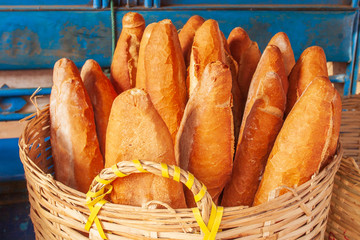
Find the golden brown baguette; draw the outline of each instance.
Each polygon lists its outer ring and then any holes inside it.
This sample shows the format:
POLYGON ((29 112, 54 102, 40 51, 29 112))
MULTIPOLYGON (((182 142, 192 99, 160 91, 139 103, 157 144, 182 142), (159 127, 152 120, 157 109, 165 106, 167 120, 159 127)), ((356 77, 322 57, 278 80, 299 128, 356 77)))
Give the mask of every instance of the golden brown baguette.
POLYGON ((195 15, 191 17, 190 17, 181 30, 179 34, 179 38, 180 44, 182 48, 182 52, 184 57, 186 69, 189 66, 191 50, 195 33, 199 27, 203 24, 205 20, 200 16, 199 15, 195 15))
POLYGON ((185 107, 186 101, 186 92, 185 77, 186 73, 184 61, 182 54, 177 32, 175 27, 169 19, 157 23, 151 33, 145 52, 146 90, 149 94, 152 102, 162 118, 168 127, 173 140, 175 142, 175 137, 178 130, 185 107))
POLYGON ((111 108, 113 102, 117 95, 109 79, 106 77, 98 63, 94 60, 91 59, 86 61, 82 68, 81 73, 81 77, 84 83, 86 89, 91 101, 93 107, 95 119, 96 127, 97 134, 101 150, 102 156, 105 156, 105 147, 106 131, 111 108))
POLYGON ((151 23, 145 28, 141 41, 139 51, 139 55, 137 71, 136 80, 136 88, 142 89, 146 89, 146 82, 145 59, 145 50, 147 45, 149 41, 150 36, 154 27, 157 24, 155 23, 151 23))
POLYGON ((200 80, 206 66, 210 63, 215 61, 226 62, 225 55, 224 45, 217 21, 211 19, 204 22, 198 30, 196 31, 192 47, 190 60, 190 64, 188 70, 188 76, 186 85, 187 87, 187 92, 189 97, 196 86, 200 80))
MULTIPOLYGON (((165 124, 151 102, 149 95, 142 90, 138 89, 131 89, 122 93, 114 100, 107 129, 106 150, 106 161, 105 166, 110 167, 115 164, 122 161, 130 161, 137 159, 150 161, 172 165, 176 164, 171 136, 165 124)), ((184 195, 181 183, 162 177, 156 176, 150 173, 137 173, 126 177, 117 179, 112 183, 114 188, 111 194, 111 200, 115 203, 137 206, 141 206, 151 200, 157 200, 167 204, 174 208, 182 208, 186 207, 184 195)))
POLYGON ((322 48, 317 46, 313 46, 306 49, 301 55, 290 74, 289 79, 289 87, 287 97, 287 105, 285 113, 287 115, 291 110, 294 105, 306 88, 315 77, 320 76, 328 77, 326 57, 324 52, 322 48))
POLYGON ((234 148, 237 145, 240 128, 242 116, 245 105, 246 100, 241 94, 241 92, 238 83, 238 64, 232 56, 230 52, 230 49, 226 39, 222 31, 220 31, 223 40, 225 53, 225 64, 230 68, 232 79, 232 111, 233 115, 234 131, 234 148))
POLYGON ((261 176, 265 167, 267 159, 269 155, 277 135, 281 128, 283 121, 283 114, 285 109, 286 99, 281 80, 277 73, 271 72, 267 72, 265 76, 258 76, 259 78, 252 81, 250 89, 255 89, 256 94, 252 96, 248 103, 253 105, 245 108, 251 108, 247 117, 242 124, 244 125, 243 130, 242 137, 239 141, 237 146, 232 175, 230 181, 225 188, 222 203, 223 206, 252 206, 256 191, 260 183, 259 179, 261 176))
POLYGON ((111 80, 117 93, 121 93, 121 92, 131 88, 135 87, 136 76, 140 44, 144 29, 145 29, 145 21, 143 17, 139 14, 135 12, 130 12, 125 14, 122 20, 122 30, 118 41, 116 47, 113 57, 111 67, 111 80))
MULTIPOLYGON (((187 104, 185 111, 175 143, 175 155, 177 160, 180 164, 181 168, 190 171, 199 180, 204 183, 213 199, 216 204, 220 194, 230 177, 232 166, 234 149, 233 122, 231 107, 231 74, 229 68, 218 61, 213 63, 208 64, 202 76, 201 83, 197 85, 187 104)), ((185 194, 188 207, 195 206, 194 198, 189 190, 185 190, 185 194)))
MULTIPOLYGON (((284 61, 286 75, 289 76, 290 73, 295 64, 295 60, 293 51, 291 45, 290 41, 286 33, 282 32, 279 32, 272 37, 268 44, 269 45, 273 45, 277 46, 280 50, 282 54, 283 58, 283 63, 284 61)), ((287 92, 287 86, 284 91, 287 92)))
POLYGON ((54 160, 55 178, 66 185, 82 192, 87 192, 90 185, 95 176, 100 172, 103 167, 103 158, 100 151, 98 139, 96 133, 94 115, 93 109, 90 100, 80 76, 78 69, 71 60, 64 58, 57 61, 54 67, 53 76, 53 85, 50 100, 50 119, 51 123, 50 127, 52 150, 52 155, 54 160))
POLYGON ((280 132, 276 140, 270 155, 258 190, 255 197, 254 205, 258 205, 266 202, 272 197, 277 195, 276 190, 281 195, 288 191, 280 186, 286 186, 292 188, 299 186, 309 180, 311 176, 319 171, 320 165, 330 157, 329 152, 332 145, 331 141, 338 142, 332 137, 335 135, 332 130, 337 130, 337 126, 341 122, 333 122, 341 119, 336 116, 340 113, 334 109, 341 109, 341 102, 339 99, 339 95, 327 77, 316 77, 310 84, 296 103, 286 119, 280 132))
POLYGON ((255 194, 259 184, 259 179, 265 167, 266 162, 278 133, 282 125, 286 101, 286 95, 283 88, 283 82, 287 80, 280 50, 275 46, 268 46, 265 50, 261 58, 251 81, 249 92, 241 125, 238 144, 236 150, 234 166, 231 180, 225 189, 222 205, 227 206, 235 206, 244 205, 251 206, 253 202, 255 194))
POLYGON ((237 27, 232 30, 227 40, 231 54, 237 62, 239 66, 238 73, 238 83, 241 93, 243 105, 241 112, 243 112, 245 105, 251 80, 255 71, 261 56, 261 53, 256 42, 251 41, 248 35, 244 29, 237 27))

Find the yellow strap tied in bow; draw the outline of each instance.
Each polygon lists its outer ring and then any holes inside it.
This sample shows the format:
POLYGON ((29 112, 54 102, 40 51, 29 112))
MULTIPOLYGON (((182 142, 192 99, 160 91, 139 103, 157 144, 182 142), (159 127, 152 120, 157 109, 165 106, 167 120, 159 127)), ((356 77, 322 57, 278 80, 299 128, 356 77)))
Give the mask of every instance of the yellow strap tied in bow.
POLYGON ((115 172, 113 173, 119 177, 123 177, 128 176, 128 175, 121 172, 119 170, 117 167, 116 163, 115 165, 114 165, 110 168, 115 172))
POLYGON ((204 197, 207 190, 206 186, 204 184, 201 189, 198 194, 197 193, 194 197, 196 203, 197 202, 202 201, 200 200, 204 197))
POLYGON ((200 212, 198 208, 192 208, 193 213, 196 220, 201 230, 204 234, 204 240, 215 240, 217 232, 218 232, 222 217, 223 213, 223 207, 219 206, 220 207, 217 207, 213 204, 209 221, 207 227, 201 216, 200 212))
POLYGON ((85 227, 86 230, 89 231, 91 226, 94 221, 100 235, 103 239, 107 239, 107 238, 104 232, 99 219, 98 219, 97 215, 101 208, 107 201, 103 199, 97 202, 96 202, 94 206, 90 205, 88 205, 89 208, 91 212, 85 227))

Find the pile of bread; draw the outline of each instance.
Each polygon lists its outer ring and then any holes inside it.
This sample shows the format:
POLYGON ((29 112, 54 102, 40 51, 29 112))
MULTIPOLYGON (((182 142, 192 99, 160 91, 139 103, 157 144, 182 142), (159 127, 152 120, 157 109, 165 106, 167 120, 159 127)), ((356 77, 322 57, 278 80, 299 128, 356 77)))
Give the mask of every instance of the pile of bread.
MULTIPOLYGON (((100 66, 93 60, 88 60, 79 72, 74 63, 67 59, 61 59, 54 65, 53 84, 50 101, 51 139, 56 179, 69 186, 86 193, 92 181, 104 167, 109 167, 120 161, 145 160, 179 166, 191 173, 206 186, 215 203, 222 206, 259 205, 287 191, 286 187, 294 188, 305 182, 331 161, 336 151, 339 133, 341 112, 341 98, 329 80, 324 51, 316 46, 307 48, 296 63, 288 37, 285 33, 278 33, 272 38, 262 54, 256 44, 241 27, 234 28, 227 40, 215 20, 205 20, 199 16, 192 16, 178 34, 177 30, 169 19, 145 26, 144 18, 140 14, 131 12, 123 16, 122 31, 112 60, 110 81, 104 74, 100 66)), ((139 206, 156 199, 175 208, 193 207, 195 203, 193 194, 180 183, 148 173, 137 173, 114 181, 110 200, 115 203, 139 206)))

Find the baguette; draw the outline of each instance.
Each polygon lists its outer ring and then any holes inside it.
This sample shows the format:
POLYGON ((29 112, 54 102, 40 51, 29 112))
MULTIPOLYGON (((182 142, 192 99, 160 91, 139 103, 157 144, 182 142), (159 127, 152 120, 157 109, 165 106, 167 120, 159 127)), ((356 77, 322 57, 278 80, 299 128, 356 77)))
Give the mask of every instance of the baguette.
POLYGON ((145 50, 147 45, 149 41, 150 36, 154 27, 157 24, 155 23, 151 23, 146 27, 141 40, 139 51, 139 55, 137 72, 136 79, 136 88, 142 89, 146 89, 146 81, 145 62, 145 50))
POLYGON ((50 136, 52 147, 52 155, 54 160, 55 178, 56 179, 66 185, 85 193, 88 189, 92 181, 103 167, 103 158, 101 154, 95 127, 94 112, 90 100, 80 76, 78 69, 71 60, 64 58, 57 61, 54 67, 53 76, 53 85, 50 97, 50 136))
POLYGON ((200 80, 206 66, 210 63, 215 61, 226 62, 225 55, 224 45, 217 21, 211 19, 204 22, 198 30, 196 31, 192 47, 190 59, 190 64, 188 70, 188 76, 186 84, 188 96, 190 97, 193 91, 200 80))
POLYGON ((145 57, 146 91, 149 93, 151 100, 168 127, 174 143, 176 134, 178 130, 185 107, 186 101, 186 90, 185 79, 186 73, 184 61, 182 54, 177 32, 175 27, 170 20, 163 20, 154 26, 145 51, 145 57))
POLYGON ((225 61, 226 65, 230 68, 232 80, 232 91, 231 89, 232 97, 232 111, 233 115, 234 131, 234 148, 237 145, 240 128, 242 116, 246 100, 244 98, 241 94, 240 88, 238 84, 238 68, 239 70, 238 64, 232 56, 230 52, 230 49, 226 39, 223 33, 224 32, 220 32, 223 40, 225 53, 225 61))
POLYGON ((306 49, 301 55, 290 74, 289 79, 289 88, 287 96, 287 107, 285 112, 286 116, 289 113, 296 102, 305 90, 306 88, 315 77, 320 76, 328 77, 326 57, 324 52, 322 48, 317 46, 313 46, 306 49))
POLYGON ((246 103, 245 112, 240 132, 239 141, 237 145, 232 175, 230 181, 225 188, 222 202, 223 206, 238 206, 242 205, 251 206, 255 196, 256 191, 259 185, 259 180, 265 167, 267 159, 269 155, 277 135, 279 132, 283 122, 283 117, 286 101, 286 95, 283 88, 283 81, 279 76, 279 72, 284 73, 284 69, 282 61, 275 62, 278 68, 271 66, 270 60, 277 58, 281 59, 280 53, 277 47, 271 46, 266 48, 253 77, 250 87, 248 99, 246 103), (278 72, 273 72, 268 69, 278 69, 278 72))
POLYGON ((179 38, 180 44, 182 48, 182 52, 184 57, 186 69, 189 65, 190 61, 191 48, 193 43, 195 33, 199 27, 203 24, 205 20, 200 16, 199 15, 195 15, 191 17, 190 17, 179 33, 179 38))
POLYGON ((143 17, 139 14, 135 12, 130 12, 125 14, 122 20, 122 30, 118 41, 116 47, 113 57, 111 68, 111 81, 115 89, 118 94, 128 89, 135 87, 137 69, 139 52, 140 43, 145 27, 145 21, 143 17))
POLYGON ((94 112, 95 121, 96 125, 96 130, 101 150, 102 156, 105 156, 106 131, 111 108, 113 102, 117 95, 109 79, 106 77, 98 63, 92 59, 86 61, 82 68, 81 73, 81 77, 84 83, 85 88, 90 98, 94 112))
POLYGON ((245 105, 251 80, 261 57, 261 53, 256 42, 251 41, 248 35, 244 29, 237 27, 232 30, 227 40, 229 47, 231 55, 233 56, 239 67, 238 72, 238 77, 237 81, 240 89, 243 103, 241 111, 243 113, 245 105))
MULTIPOLYGON (((175 156, 182 169, 190 171, 198 180, 202 181, 216 204, 220 194, 230 177, 232 168, 234 148, 233 121, 231 107, 231 74, 229 68, 223 63, 218 61, 213 63, 208 64, 202 76, 201 83, 197 85, 187 104, 175 143, 175 156)), ((191 192, 186 189, 185 194, 188 207, 196 206, 191 192)))
MULTIPOLYGON (((131 89, 122 93, 114 100, 107 129, 106 150, 106 161, 105 166, 110 167, 115 164, 122 161, 130 161, 137 159, 150 161, 172 165, 176 164, 173 146, 171 136, 165 124, 151 102, 149 95, 142 90, 138 89, 131 89)), ((173 180, 147 173, 138 173, 122 178, 116 179, 113 183, 114 188, 111 194, 111 199, 114 203, 137 206, 142 206, 149 201, 154 200, 160 201, 167 204, 173 208, 182 208, 186 207, 183 189, 181 184, 173 180)))
MULTIPOLYGON (((284 61, 286 75, 289 76, 290 73, 295 64, 295 59, 293 51, 291 45, 290 41, 286 33, 282 32, 279 32, 272 37, 268 44, 269 45, 273 45, 277 46, 280 50, 282 54, 283 58, 283 63, 284 61)), ((286 86, 285 91, 286 92, 287 91, 287 87, 286 86)))
POLYGON ((338 115, 342 112, 337 110, 342 108, 339 94, 334 88, 328 78, 324 77, 316 77, 309 85, 296 103, 286 119, 282 128, 276 140, 273 148, 271 152, 258 190, 255 197, 254 205, 258 205, 266 202, 278 194, 281 195, 287 192, 282 186, 293 188, 297 187, 311 179, 312 175, 318 172, 322 163, 327 161, 330 156, 330 148, 333 147, 332 141, 337 143, 337 139, 333 139, 334 134, 332 130, 338 130, 337 126, 341 123, 338 115))

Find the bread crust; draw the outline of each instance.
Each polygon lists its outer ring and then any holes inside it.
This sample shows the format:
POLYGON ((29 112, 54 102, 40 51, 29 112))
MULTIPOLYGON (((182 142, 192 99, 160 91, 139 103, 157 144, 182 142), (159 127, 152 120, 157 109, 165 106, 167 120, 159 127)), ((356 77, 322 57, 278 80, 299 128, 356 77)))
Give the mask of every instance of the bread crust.
MULTIPOLYGON (((118 162, 125 161, 130 161, 137 159, 169 164, 170 165, 176 165, 174 151, 171 136, 168 129, 152 103, 148 94, 142 90, 134 88, 126 91, 121 94, 114 100, 107 130, 106 153, 106 161, 105 166, 109 167, 118 162)), ((156 176, 150 173, 140 173, 130 175, 124 178, 119 178, 113 182, 114 189, 111 194, 111 200, 115 203, 137 206, 141 206, 151 200, 157 200, 165 203, 169 205, 173 208, 182 208, 186 207, 184 195, 181 183, 162 177, 156 176)))
POLYGON ((188 70, 188 75, 186 84, 187 88, 188 96, 190 97, 193 91, 200 80, 204 71, 205 67, 210 63, 215 61, 226 62, 225 55, 224 45, 217 21, 210 19, 202 24, 200 28, 196 31, 192 47, 190 59, 190 64, 188 70))
POLYGON ((81 77, 84 83, 85 88, 90 98, 92 105, 94 113, 97 134, 101 151, 103 157, 105 154, 106 130, 111 109, 112 103, 117 95, 109 79, 105 75, 102 71, 101 66, 94 60, 90 59, 86 61, 81 70, 81 77))
POLYGON ((88 189, 92 181, 103 167, 103 158, 101 154, 95 127, 94 112, 90 100, 80 76, 78 69, 71 60, 64 58, 59 60, 55 64, 53 74, 53 85, 50 97, 50 138, 52 146, 52 155, 54 160, 55 178, 66 185, 85 193, 88 189))
POLYGON ((138 62, 140 44, 141 40, 145 27, 145 21, 141 14, 134 12, 130 12, 125 14, 122 20, 122 25, 123 27, 115 49, 110 70, 111 70, 111 74, 110 79, 115 89, 118 94, 128 89, 135 87, 136 83, 136 77, 138 62))
MULTIPOLYGON (((288 77, 290 73, 295 64, 295 59, 293 51, 291 45, 290 41, 286 33, 282 32, 279 32, 273 36, 269 42, 268 45, 273 45, 277 46, 280 50, 282 54, 286 74, 288 77)), ((287 92, 287 86, 285 86, 285 92, 287 92)))
POLYGON ((304 50, 297 62, 293 68, 289 76, 289 88, 287 96, 287 107, 285 112, 286 116, 289 113, 296 102, 314 78, 321 76, 328 77, 326 57, 324 52, 322 48, 317 46, 313 46, 304 50))
POLYGON ((205 21, 201 16, 197 15, 192 15, 194 16, 190 17, 181 30, 180 29, 179 38, 180 44, 182 48, 182 52, 184 57, 186 69, 189 66, 190 60, 191 49, 196 31, 205 21))
POLYGON ((176 134, 178 130, 185 107, 186 101, 186 92, 185 77, 186 73, 184 61, 182 54, 177 32, 175 27, 170 20, 166 19, 155 25, 148 42, 145 51, 146 91, 149 93, 151 100, 162 118, 168 127, 174 143, 176 134))
POLYGON ((251 83, 240 132, 239 141, 237 145, 233 170, 231 179, 224 191, 222 204, 225 206, 237 206, 241 205, 252 206, 256 191, 259 185, 259 180, 265 167, 267 159, 269 155, 277 135, 279 132, 283 122, 283 118, 286 102, 286 95, 283 88, 283 81, 279 76, 284 73, 284 68, 279 50, 276 46, 271 46, 266 48, 257 68, 251 83), (277 70, 277 72, 270 71, 277 70))
MULTIPOLYGON (((201 81, 194 90, 194 94, 190 96, 177 136, 175 144, 175 155, 177 160, 182 168, 191 172, 199 180, 204 183, 213 199, 216 204, 220 194, 231 175, 234 149, 233 122, 231 107, 231 73, 228 66, 218 61, 213 63, 208 64, 203 74, 201 81)), ((194 198, 191 193, 185 190, 186 200, 189 207, 195 206, 194 198)))
POLYGON ((273 148, 270 154, 260 185, 255 197, 254 205, 258 205, 267 202, 272 191, 276 191, 281 195, 288 191, 280 186, 286 186, 292 188, 299 186, 309 180, 311 176, 319 171, 321 165, 329 156, 329 151, 334 134, 333 129, 335 129, 334 124, 340 124, 333 121, 339 117, 333 117, 337 114, 334 110, 340 108, 337 93, 328 78, 324 77, 316 77, 308 86, 302 95, 296 103, 286 119, 278 135, 273 148))
POLYGON ((151 23, 145 28, 141 41, 139 51, 139 55, 137 71, 136 80, 136 88, 142 89, 146 89, 146 80, 145 61, 145 50, 147 45, 149 41, 150 36, 154 27, 157 24, 155 23, 151 23))

